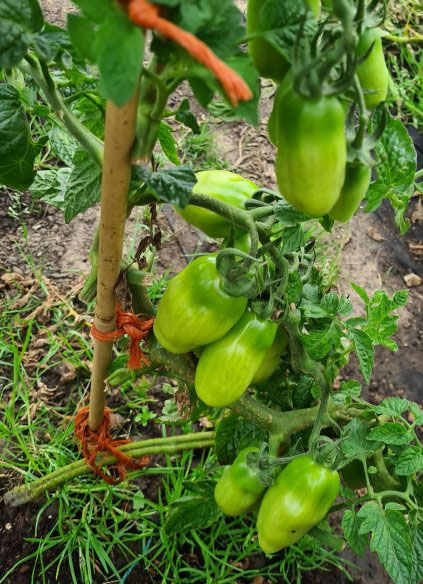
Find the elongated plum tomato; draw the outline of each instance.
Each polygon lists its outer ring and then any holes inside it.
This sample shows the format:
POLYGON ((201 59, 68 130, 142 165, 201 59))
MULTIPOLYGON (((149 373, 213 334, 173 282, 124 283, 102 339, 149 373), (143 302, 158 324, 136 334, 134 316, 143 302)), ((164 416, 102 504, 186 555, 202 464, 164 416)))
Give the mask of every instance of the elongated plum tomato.
POLYGON ((221 478, 217 482, 214 493, 216 502, 219 507, 226 515, 237 516, 252 510, 256 505, 266 488, 260 482, 258 478, 248 465, 246 460, 249 453, 258 453, 259 449, 256 447, 249 447, 242 450, 238 455, 232 465, 226 467, 221 478))
POLYGON ((377 28, 372 28, 364 31, 360 38, 357 49, 357 57, 364 57, 371 47, 372 48, 366 59, 357 67, 357 74, 365 94, 365 100, 366 106, 370 111, 386 99, 389 83, 389 72, 386 63, 383 50, 382 41, 381 30, 377 28))
POLYGON ((317 463, 309 456, 301 456, 290 462, 281 472, 276 479, 274 485, 267 490, 260 506, 257 522, 259 545, 265 553, 274 553, 297 542, 306 533, 323 519, 336 499, 340 486, 340 478, 337 472, 317 463))
POLYGON ((297 93, 291 88, 280 97, 277 112, 278 119, 274 134, 277 135, 277 154, 275 168, 280 192, 289 203, 299 210, 311 216, 322 216, 328 213, 338 200, 345 178, 346 158, 347 150, 344 130, 345 114, 342 104, 336 97, 310 98, 297 93))
POLYGON ((180 354, 214 342, 224 336, 235 324, 240 318, 245 310, 247 303, 247 298, 229 296, 222 288, 221 281, 216 268, 216 255, 208 255, 197 258, 171 280, 158 306, 157 314, 154 324, 154 334, 161 345, 171 352, 180 354))
MULTIPOLYGON (((249 180, 242 177, 235 173, 223 170, 209 170, 196 173, 197 182, 193 189, 193 194, 200 194, 209 196, 240 209, 244 209, 244 204, 247 199, 251 198, 254 193, 259 187, 249 180)), ((192 205, 188 205, 183 209, 175 209, 187 222, 196 227, 205 233, 210 237, 217 238, 229 237, 231 230, 231 223, 225 218, 210 210, 192 205)))
MULTIPOLYGON (((282 54, 277 51, 272 44, 262 37, 253 37, 248 42, 248 53, 261 77, 273 79, 275 81, 280 82, 284 77, 290 67, 289 63, 282 54)), ((261 23, 261 11, 265 3, 265 0, 248 0, 247 7, 247 33, 252 34, 262 32, 261 23)), ((316 18, 319 16, 321 4, 320 0, 305 0, 316 18)), ((298 11, 304 8, 304 0, 298 0, 298 11)))
POLYGON ((252 381, 265 356, 266 352, 271 346, 276 335, 278 325, 272 321, 260 319, 252 310, 246 310, 244 314, 230 331, 216 342, 209 345, 203 350, 197 366, 195 378, 195 388, 198 396, 208 405, 214 407, 224 407, 238 399, 247 389, 252 381))
POLYGON ((262 383, 268 379, 277 369, 282 355, 286 350, 288 339, 286 333, 282 327, 279 327, 274 340, 270 347, 266 352, 262 362, 255 374, 252 381, 253 384, 258 383, 262 383))
POLYGON ((333 219, 343 223, 348 221, 353 217, 366 194, 369 188, 371 177, 371 168, 361 164, 356 166, 347 165, 346 175, 339 199, 328 215, 333 219))

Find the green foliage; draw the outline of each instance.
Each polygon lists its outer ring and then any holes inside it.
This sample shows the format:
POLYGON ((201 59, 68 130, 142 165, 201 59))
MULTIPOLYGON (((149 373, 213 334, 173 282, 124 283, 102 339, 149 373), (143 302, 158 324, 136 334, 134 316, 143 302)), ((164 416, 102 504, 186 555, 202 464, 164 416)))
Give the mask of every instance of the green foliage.
POLYGON ((30 131, 20 100, 18 90, 3 82, 0 86, 0 183, 12 188, 23 191, 32 183, 34 177, 33 166, 37 150, 31 138, 30 131))
POLYGON ((197 181, 195 174, 189 166, 180 166, 174 168, 166 169, 162 171, 153 172, 139 169, 139 175, 142 179, 144 183, 152 192, 159 201, 168 202, 183 208, 186 206, 192 193, 192 189, 197 181))
POLYGON ((43 28, 43 17, 37 0, 1 0, 0 5, 0 68, 8 68, 16 66, 24 56, 28 48, 38 38, 37 33, 43 28))
POLYGON ((231 464, 235 459, 238 453, 245 448, 251 446, 256 446, 267 439, 267 433, 252 423, 246 420, 240 420, 238 416, 231 414, 222 418, 216 430, 216 455, 220 464, 231 464))
POLYGON ((414 178, 416 171, 416 154, 413 143, 402 122, 388 114, 385 130, 375 148, 380 163, 377 167, 377 180, 371 184, 367 196, 367 203, 365 211, 370 212, 376 210, 384 198, 388 198, 395 213, 395 221, 403 235, 410 227, 409 220, 404 217, 409 201, 414 192, 414 178))
MULTIPOLYGON (((423 575, 423 531, 421 526, 423 454, 420 435, 423 413, 419 405, 394 396, 375 406, 362 399, 360 381, 344 380, 336 391, 331 390, 350 353, 356 353, 365 383, 371 379, 377 345, 396 351, 397 312, 407 303, 408 291, 398 291, 391 297, 379 289, 371 295, 355 284, 351 286, 365 306, 363 316, 351 318, 352 302, 345 295, 331 291, 315 258, 312 218, 291 206, 276 193, 263 189, 230 214, 233 229, 249 231, 250 239, 259 235, 260 247, 220 256, 220 274, 239 291, 246 280, 254 280, 250 295, 254 309, 278 322, 289 336, 289 351, 281 357, 277 372, 265 383, 255 385, 235 404, 229 404, 236 414, 207 409, 196 398, 191 382, 165 362, 148 379, 125 369, 126 359, 117 358, 108 378, 127 400, 118 409, 142 428, 163 422, 186 430, 205 413, 216 423, 216 458, 222 464, 231 463, 242 448, 263 445, 253 464, 272 481, 274 466, 287 464, 276 458, 278 447, 290 458, 311 451, 339 470, 355 460, 363 466, 367 488, 367 497, 360 502, 355 493, 343 488, 343 501, 332 510, 345 510, 341 526, 351 549, 362 555, 368 544, 376 552, 395 584, 418 584, 423 575), (161 414, 150 408, 149 385, 168 369, 178 388, 161 387, 173 397, 165 401, 161 414)), ((0 66, 3 70, 0 91, 0 184, 22 192, 30 187, 34 197, 62 210, 67 223, 99 201, 106 99, 122 106, 132 97, 141 78, 137 140, 147 147, 140 158, 134 148, 130 204, 140 205, 156 201, 186 207, 196 183, 194 170, 220 168, 226 164, 215 147, 209 124, 199 124, 186 97, 168 110, 169 96, 186 80, 199 104, 228 122, 240 119, 258 125, 259 76, 248 55, 239 46, 245 39, 240 11, 232 0, 161 0, 167 18, 204 41, 215 53, 242 76, 253 93, 253 99, 232 108, 214 74, 173 43, 153 33, 151 62, 143 69, 144 35, 114 0, 74 0, 81 15, 69 14, 67 30, 44 23, 37 0, 0 0, 0 66), (157 140, 165 158, 175 166, 158 165, 152 154, 157 140), (167 117, 182 125, 175 132, 167 117)), ((179 464, 167 457, 164 467, 147 469, 145 475, 161 474, 160 502, 151 501, 129 482, 113 492, 89 478, 54 495, 62 506, 74 511, 70 520, 61 515, 47 541, 35 536, 37 562, 48 545, 59 549, 51 564, 59 566, 67 556, 74 581, 92 582, 94 564, 105 579, 121 579, 140 561, 163 580, 182 581, 187 572, 191 582, 227 582, 259 575, 257 570, 238 571, 237 562, 258 552, 249 518, 227 526, 212 499, 217 467, 213 454, 199 462, 186 453, 179 464), (187 548, 203 555, 204 568, 198 570, 184 560, 187 548), (112 560, 118 544, 128 556, 128 565, 117 568, 112 560), (83 549, 77 568, 72 553, 83 549), (128 511, 118 517, 115 510, 124 507, 128 511)), ((263 2, 256 38, 261 38, 293 66, 294 88, 307 96, 314 77, 316 93, 336 93, 349 102, 365 100, 347 77, 355 56, 333 52, 348 35, 348 12, 358 4, 337 0, 330 18, 317 24, 309 8, 299 9, 297 0, 263 2)), ((0 354, 14 382, 2 386, 5 416, 0 425, 0 438, 5 444, 6 467, 30 476, 43 474, 75 459, 75 451, 69 447, 70 429, 58 433, 44 404, 34 414, 22 361, 36 323, 31 321, 26 331, 3 322, 7 340, 0 354), (39 428, 53 436, 47 444, 40 435, 39 428), (33 424, 21 424, 33 415, 33 424)), ((369 134, 361 141, 356 112, 351 113, 346 135, 349 162, 364 161, 377 177, 368 190, 366 211, 376 210, 386 197, 390 202, 401 234, 410 227, 405 215, 416 179, 416 153, 402 121, 378 109, 371 117, 369 134)), ((325 560, 339 566, 339 560, 323 547, 343 548, 325 523, 260 571, 270 582, 296 582, 306 568, 325 560)), ((49 352, 36 367, 33 383, 39 383, 45 370, 69 359, 84 382, 92 356, 90 345, 77 323, 69 329, 67 308, 53 307, 60 334, 49 328, 49 352)), ((167 276, 154 280, 147 293, 152 300, 161 299, 167 276)), ((75 383, 74 394, 60 408, 60 415, 72 415, 81 387, 75 383)), ((329 234, 333 224, 327 215, 318 219, 329 234)), ((375 14, 366 14, 365 24, 376 23, 375 14)), ((32 310, 39 299, 30 297, 27 309, 32 310)), ((232 231, 226 253, 235 240, 232 231)), ((150 270, 154 249, 148 255, 150 270)))

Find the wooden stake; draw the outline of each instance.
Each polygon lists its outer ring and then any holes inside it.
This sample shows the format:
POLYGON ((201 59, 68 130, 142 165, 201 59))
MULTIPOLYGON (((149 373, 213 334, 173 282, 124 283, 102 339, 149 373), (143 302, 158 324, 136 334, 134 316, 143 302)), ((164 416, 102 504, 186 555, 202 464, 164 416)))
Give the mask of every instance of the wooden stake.
MULTIPOLYGON (((97 329, 102 332, 111 332, 115 327, 116 300, 115 289, 120 271, 127 209, 127 198, 131 173, 131 151, 135 137, 135 128, 138 97, 138 91, 131 100, 121 108, 109 101, 107 102, 105 132, 104 161, 102 177, 101 208, 99 231, 99 243, 96 305, 94 322, 97 329)), ((104 381, 107 376, 112 353, 113 342, 98 341, 94 338, 94 353, 89 415, 89 426, 94 431, 102 424, 105 402, 104 381)))

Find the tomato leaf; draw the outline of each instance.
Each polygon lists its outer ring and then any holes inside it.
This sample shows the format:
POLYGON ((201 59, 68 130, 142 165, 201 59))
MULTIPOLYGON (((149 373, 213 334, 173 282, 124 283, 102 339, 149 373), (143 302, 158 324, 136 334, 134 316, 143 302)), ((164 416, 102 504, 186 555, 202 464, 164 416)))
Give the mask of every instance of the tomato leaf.
POLYGON ((206 528, 213 524, 219 516, 220 512, 216 504, 212 495, 207 496, 195 495, 183 497, 173 502, 170 509, 169 514, 164 526, 165 531, 167 535, 172 535, 194 529, 201 528, 206 528))
MULTIPOLYGON (((400 119, 394 119, 387 111, 385 130, 374 148, 380 163, 376 168, 378 176, 377 180, 371 184, 366 197, 367 201, 365 212, 371 212, 378 208, 384 198, 388 198, 394 210, 396 223, 402 234, 406 233, 410 226, 410 222, 405 215, 410 199, 414 193, 414 185, 417 166, 417 156, 412 140, 400 119)), ((379 109, 372 116, 372 126, 376 127, 382 113, 379 109)))
POLYGON ((192 193, 192 190, 197 181, 195 174, 191 168, 187 166, 178 166, 173 168, 162 170, 163 171, 152 172, 144 168, 137 167, 135 171, 138 177, 151 189, 158 200, 176 205, 180 208, 184 208, 188 203, 192 193))
POLYGON ((29 126, 26 119, 18 91, 10 85, 3 82, 0 86, 0 184, 24 192, 33 182, 35 175, 33 167, 37 150, 31 138, 29 126))
POLYGON ((74 167, 69 177, 65 194, 64 207, 64 214, 65 222, 69 223, 75 216, 91 207, 100 200, 101 182, 101 170, 98 166, 88 155, 84 150, 77 150, 74 156, 73 161, 74 167))
POLYGON ((180 160, 178 156, 177 149, 177 143, 173 136, 172 132, 172 128, 167 124, 161 120, 159 128, 158 137, 162 149, 164 154, 172 163, 176 165, 180 165, 180 160))
POLYGON ((376 552, 380 560, 389 575, 396 584, 409 584, 412 565, 412 550, 410 530, 405 518, 400 511, 390 510, 385 511, 378 505, 374 503, 367 503, 362 507, 358 513, 358 517, 363 521, 359 531, 360 535, 371 533, 370 546, 371 551, 376 552))
POLYGON ((73 47, 77 50, 81 57, 92 63, 96 62, 95 40, 96 36, 96 31, 92 22, 88 19, 75 14, 68 14, 67 19, 67 29, 72 42, 73 47))
POLYGON ((350 337, 353 341, 355 346, 355 350, 359 360, 360 369, 367 384, 368 382, 369 384, 374 364, 374 350, 371 338, 365 331, 353 328, 349 330, 350 337))
POLYGON ((342 519, 342 530, 347 541, 352 550, 360 556, 362 556, 368 544, 368 536, 360 533, 360 521, 357 515, 354 511, 346 510, 342 519))
POLYGON ((222 464, 231 464, 235 459, 240 450, 249 446, 257 446, 261 443, 267 441, 267 432, 248 421, 233 414, 223 417, 216 429, 215 444, 215 450, 218 461, 222 464))
POLYGON ((122 11, 117 11, 101 25, 96 38, 95 49, 100 73, 101 85, 105 92, 106 96, 119 106, 123 106, 134 95, 141 70, 143 55, 143 34, 140 29, 132 24, 122 11))
POLYGON ((41 31, 43 24, 43 19, 40 7, 37 0, 0 0, 0 67, 7 68, 16 66, 26 54, 27 48, 32 44, 32 34, 41 31))
POLYGON ((370 433, 368 438, 371 440, 376 440, 391 445, 397 445, 408 444, 414 438, 414 434, 407 429, 404 425, 394 422, 389 422, 373 429, 370 433))
POLYGON ((184 98, 178 107, 175 113, 175 120, 181 123, 187 127, 191 129, 194 134, 200 134, 200 128, 195 117, 190 108, 190 104, 188 98, 184 98))
POLYGON ((395 461, 395 471, 398 476, 408 476, 415 473, 423 471, 423 448, 415 446, 410 446, 400 454, 398 458, 395 461))

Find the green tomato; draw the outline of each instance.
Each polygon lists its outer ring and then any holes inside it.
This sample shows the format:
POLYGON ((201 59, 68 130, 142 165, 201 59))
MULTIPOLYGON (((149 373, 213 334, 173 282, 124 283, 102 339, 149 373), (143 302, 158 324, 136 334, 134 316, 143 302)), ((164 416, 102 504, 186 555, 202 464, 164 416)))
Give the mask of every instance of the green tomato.
POLYGON ((371 168, 361 164, 357 166, 347 164, 345 179, 339 199, 329 213, 329 216, 333 219, 343 223, 348 221, 353 217, 366 194, 370 185, 371 175, 371 168))
POLYGON ((285 77, 278 87, 274 97, 273 108, 269 118, 267 126, 268 130, 268 136, 271 143, 277 146, 279 133, 278 128, 279 123, 283 123, 283 115, 279 116, 279 105, 282 98, 288 90, 292 89, 292 70, 289 70, 285 77))
POLYGON ((383 51, 381 30, 377 28, 364 30, 359 40, 357 51, 357 57, 363 57, 373 44, 373 47, 364 62, 359 65, 357 69, 357 74, 365 94, 365 99, 366 107, 370 110, 374 109, 378 105, 386 99, 389 83, 389 72, 387 68, 383 51))
POLYGON ((261 383, 270 378, 273 373, 277 370, 282 355, 285 351, 288 343, 288 338, 285 330, 281 327, 279 327, 274 340, 270 348, 266 352, 265 356, 261 364, 255 374, 252 381, 253 384, 261 383))
POLYGON ((276 173, 280 192, 289 203, 299 210, 312 216, 322 216, 328 213, 338 200, 345 177, 346 157, 347 151, 344 131, 345 115, 342 105, 336 97, 311 98, 300 95, 290 88, 280 99, 278 111, 276 173))
POLYGON ((197 366, 195 377, 195 387, 197 394, 203 402, 212 407, 224 407, 237 400, 247 389, 251 383, 264 358, 267 351, 273 343, 277 330, 277 324, 271 321, 260 319, 254 312, 247 310, 230 331, 216 342, 209 345, 203 350, 197 366))
MULTIPOLYGON (((268 41, 263 38, 258 37, 248 41, 248 53, 261 77, 273 79, 274 81, 279 82, 283 79, 290 67, 289 62, 268 41)), ((247 34, 252 34, 262 30, 260 25, 261 11, 265 2, 262 0, 248 0, 247 9, 247 34)), ((314 15, 317 18, 320 12, 320 0, 306 0, 314 15)), ((299 10, 305 0, 298 0, 299 10)))
MULTIPOLYGON (((282 80, 290 66, 288 62, 269 42, 262 38, 255 38, 248 41, 248 53, 261 77, 268 78, 278 81, 282 80)), ((248 0, 247 9, 247 34, 251 34, 260 31, 260 20, 261 10, 263 6, 263 0, 248 0)))
POLYGON ((252 510, 256 505, 266 488, 259 481, 256 475, 246 463, 247 454, 260 451, 257 447, 249 447, 242 450, 238 455, 232 465, 225 467, 223 474, 216 485, 214 494, 217 505, 226 515, 237 516, 252 510))
POLYGON ((339 473, 317 463, 309 456, 302 456, 290 462, 277 477, 273 486, 268 489, 262 501, 259 511, 257 523, 259 544, 262 550, 267 553, 273 553, 295 543, 314 526, 320 522, 325 516, 334 502, 339 492, 340 480, 339 473))
POLYGON ((184 353, 216 341, 222 337, 231 329, 244 313, 247 303, 247 298, 229 296, 222 288, 221 281, 216 268, 216 257, 212 255, 207 255, 194 260, 183 270, 171 280, 159 304, 153 330, 158 342, 165 348, 173 353, 184 353))
MULTIPOLYGON (((235 173, 223 170, 210 170, 196 173, 197 181, 193 189, 193 194, 200 194, 209 196, 240 209, 244 209, 244 204, 247 199, 251 198, 254 193, 259 187, 252 182, 240 176, 235 173)), ((227 219, 207 209, 188 204, 184 209, 180 209, 176 208, 177 213, 183 217, 187 222, 196 227, 211 237, 216 238, 220 238, 229 237, 231 230, 231 224, 227 219)))

